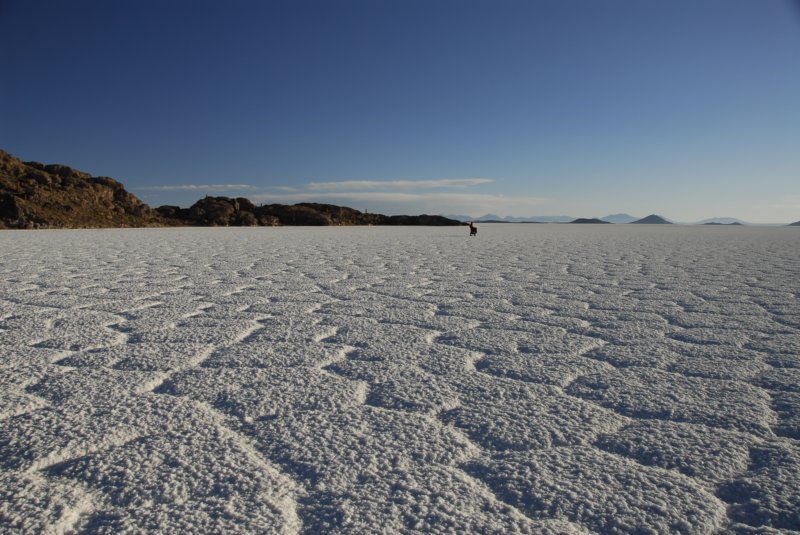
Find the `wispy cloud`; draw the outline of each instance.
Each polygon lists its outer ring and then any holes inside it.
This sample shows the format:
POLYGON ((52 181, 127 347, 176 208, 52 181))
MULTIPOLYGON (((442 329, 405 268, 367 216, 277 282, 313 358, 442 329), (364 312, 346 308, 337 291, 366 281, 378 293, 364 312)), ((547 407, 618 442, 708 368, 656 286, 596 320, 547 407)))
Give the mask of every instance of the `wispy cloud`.
POLYGON ((267 189, 284 192, 296 192, 300 191, 298 188, 289 186, 268 186, 267 189))
POLYGON ((325 182, 313 182, 308 184, 307 188, 312 191, 347 191, 364 189, 377 190, 407 190, 449 188, 465 188, 493 182, 493 179, 481 178, 453 178, 451 179, 413 180, 352 180, 325 182))
POLYGON ((158 185, 136 188, 149 197, 158 197, 183 194, 191 197, 193 193, 225 194, 229 192, 245 191, 244 196, 257 203, 268 203, 291 204, 303 202, 314 202, 334 204, 391 215, 396 214, 461 214, 477 216, 489 213, 530 215, 535 208, 552 203, 552 199, 532 196, 509 196, 469 191, 468 188, 495 182, 487 178, 452 178, 424 180, 354 180, 308 183, 296 186, 280 185, 255 186, 248 184, 192 184, 158 185))
POLYGON ((199 185, 195 184, 180 184, 178 185, 162 185, 139 187, 134 189, 140 190, 157 191, 217 191, 240 190, 244 190, 255 189, 255 186, 244 184, 203 184, 199 185))
POLYGON ((273 195, 267 194, 251 196, 251 201, 287 204, 303 202, 318 202, 336 204, 362 209, 367 207, 372 211, 393 214, 417 214, 421 213, 442 214, 456 214, 481 215, 488 212, 517 213, 528 213, 532 208, 549 203, 551 199, 540 197, 507 196, 499 195, 445 192, 413 193, 409 192, 361 191, 357 192, 305 192, 273 195))

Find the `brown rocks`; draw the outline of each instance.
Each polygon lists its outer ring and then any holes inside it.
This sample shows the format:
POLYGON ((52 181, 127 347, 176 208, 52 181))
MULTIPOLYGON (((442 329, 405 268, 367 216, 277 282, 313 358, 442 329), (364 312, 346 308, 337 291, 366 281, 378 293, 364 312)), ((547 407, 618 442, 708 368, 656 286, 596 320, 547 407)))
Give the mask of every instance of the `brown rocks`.
POLYGON ((94 177, 89 174, 64 165, 22 161, 0 149, 0 228, 87 228, 173 226, 268 226, 291 225, 316 226, 341 225, 462 225, 460 222, 439 216, 387 216, 379 214, 368 214, 346 207, 315 203, 256 205, 246 198, 204 197, 187 209, 168 205, 153 209, 126 190, 120 182, 108 177, 94 177))
POLYGON ((139 199, 125 190, 121 183, 107 177, 93 177, 89 174, 63 165, 46 165, 36 162, 24 162, 0 150, 0 228, 89 228, 162 226, 168 223, 139 199))

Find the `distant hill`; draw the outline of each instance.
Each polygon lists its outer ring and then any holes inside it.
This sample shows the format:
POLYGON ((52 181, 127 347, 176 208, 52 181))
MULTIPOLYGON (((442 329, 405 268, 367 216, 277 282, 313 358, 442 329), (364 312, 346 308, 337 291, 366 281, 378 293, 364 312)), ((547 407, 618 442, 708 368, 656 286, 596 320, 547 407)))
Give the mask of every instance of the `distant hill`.
POLYGON ((653 214, 638 220, 633 221, 629 224, 673 224, 661 216, 653 214))
POLYGON ((707 219, 698 222, 698 224, 723 224, 727 225, 734 224, 744 225, 747 224, 746 222, 736 218, 728 217, 716 217, 707 219))
POLYGON ((475 221, 506 221, 509 216, 503 217, 502 217, 498 215, 489 213, 479 217, 479 218, 475 219, 475 221))
POLYGON ((461 225, 461 222, 436 215, 425 215, 409 216, 405 215, 389 216, 378 214, 367 214, 348 207, 315 203, 301 203, 293 205, 274 204, 257 206, 245 198, 205 197, 187 209, 171 206, 163 206, 156 209, 163 217, 195 226, 268 226, 291 225, 307 226, 376 225, 418 225, 451 226, 461 225))
POLYGON ((36 162, 24 162, 0 149, 0 228, 84 228, 160 226, 168 224, 160 215, 132 194, 126 191, 122 184, 108 177, 94 177, 89 174, 58 164, 46 165, 36 162))
POLYGON ((447 214, 449 215, 444 215, 444 217, 462 222, 466 222, 475 221, 476 219, 471 216, 460 214, 447 214))
POLYGON ((493 222, 516 223, 568 223, 576 218, 569 216, 501 216, 489 213, 479 217, 475 217, 464 215, 448 215, 444 217, 464 222, 474 221, 475 222, 493 222))
POLYGON ((603 221, 611 223, 615 223, 619 224, 630 223, 639 219, 638 217, 635 217, 625 213, 619 213, 610 215, 600 218, 603 221))
POLYGON ((572 224, 612 224, 607 221, 601 219, 595 218, 578 218, 570 222, 572 224))
POLYGON ((726 223, 716 222, 712 221, 712 222, 701 223, 704 225, 719 226, 743 226, 743 223, 737 222, 726 223))
POLYGON ((561 215, 557 216, 530 216, 519 222, 527 222, 550 223, 568 223, 576 218, 572 217, 574 216, 561 215))
POLYGON ((787 226, 800 226, 800 221, 799 221, 792 223, 789 225, 787 226))
POLYGON ((189 208, 165 205, 154 210, 125 189, 122 184, 108 177, 94 177, 87 173, 59 164, 46 165, 36 162, 24 162, 0 149, 0 229, 149 227, 156 226, 267 226, 292 225, 461 225, 461 222, 436 215, 390 216, 379 214, 366 214, 351 208, 325 204, 303 203, 292 205, 274 204, 257 207, 246 198, 208 197, 199 200, 189 208))

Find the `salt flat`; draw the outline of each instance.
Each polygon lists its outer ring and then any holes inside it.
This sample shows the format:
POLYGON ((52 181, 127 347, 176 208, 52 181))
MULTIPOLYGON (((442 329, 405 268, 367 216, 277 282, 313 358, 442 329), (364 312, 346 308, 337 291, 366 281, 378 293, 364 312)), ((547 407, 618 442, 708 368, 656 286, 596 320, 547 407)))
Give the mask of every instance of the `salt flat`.
POLYGON ((407 533, 800 533, 800 230, 791 228, 482 225, 475 239, 463 228, 274 228, 0 232, 0 524, 4 532, 407 533))

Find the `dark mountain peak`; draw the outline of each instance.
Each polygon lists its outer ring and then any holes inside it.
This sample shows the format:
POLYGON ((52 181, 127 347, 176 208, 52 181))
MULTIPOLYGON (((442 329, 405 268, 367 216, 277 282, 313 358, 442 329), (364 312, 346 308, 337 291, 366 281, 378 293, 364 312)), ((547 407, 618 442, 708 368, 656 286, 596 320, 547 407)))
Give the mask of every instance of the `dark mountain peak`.
POLYGON ((653 214, 650 215, 645 217, 641 219, 631 222, 631 224, 673 224, 661 216, 653 214))
POLYGON ((611 224, 610 222, 606 221, 596 218, 578 218, 570 222, 572 224, 611 224))
POLYGON ((743 225, 747 223, 737 218, 727 217, 712 217, 714 218, 705 219, 698 222, 701 224, 707 224, 711 223, 718 224, 723 224, 727 225, 736 223, 737 224, 741 224, 743 225))
POLYGON ((618 214, 613 214, 600 218, 602 220, 611 223, 629 223, 639 219, 626 213, 616 213, 618 214))

